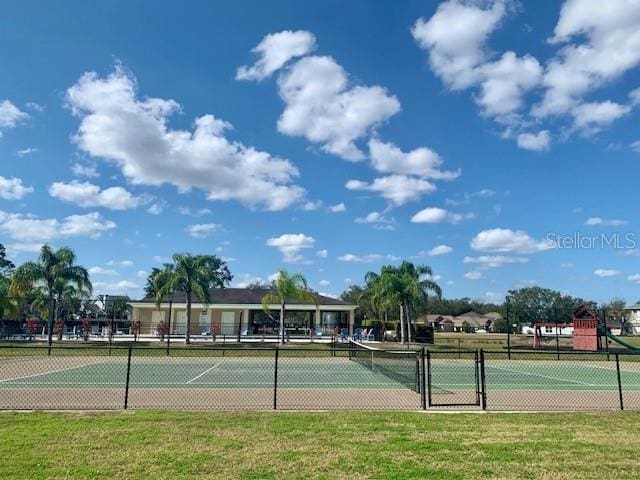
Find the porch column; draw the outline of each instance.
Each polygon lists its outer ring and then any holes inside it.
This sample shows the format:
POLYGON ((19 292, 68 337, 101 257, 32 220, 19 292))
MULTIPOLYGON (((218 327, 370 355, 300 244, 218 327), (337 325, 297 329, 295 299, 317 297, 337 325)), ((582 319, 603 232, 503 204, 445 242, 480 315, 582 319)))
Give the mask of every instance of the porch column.
POLYGON ((349 311, 349 335, 353 335, 354 331, 355 317, 355 309, 354 311, 353 309, 349 311))
POLYGON ((240 333, 242 336, 243 328, 243 324, 248 333, 249 323, 249 309, 245 308, 242 315, 242 319, 240 323, 240 333))

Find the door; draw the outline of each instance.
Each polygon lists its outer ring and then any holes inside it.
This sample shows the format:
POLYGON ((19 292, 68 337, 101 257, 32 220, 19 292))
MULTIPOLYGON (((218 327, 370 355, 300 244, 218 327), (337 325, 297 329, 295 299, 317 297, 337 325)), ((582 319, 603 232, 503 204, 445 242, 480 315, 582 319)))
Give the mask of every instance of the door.
POLYGON ((187 334, 186 333, 187 315, 187 311, 177 311, 176 313, 175 324, 172 328, 174 334, 181 335, 187 334))
POLYGON ((481 366, 478 351, 439 351, 435 352, 427 351, 426 360, 427 406, 432 407, 481 406, 481 366))
POLYGON ((221 329, 220 334, 224 335, 228 335, 230 336, 235 334, 235 312, 221 312, 221 329))

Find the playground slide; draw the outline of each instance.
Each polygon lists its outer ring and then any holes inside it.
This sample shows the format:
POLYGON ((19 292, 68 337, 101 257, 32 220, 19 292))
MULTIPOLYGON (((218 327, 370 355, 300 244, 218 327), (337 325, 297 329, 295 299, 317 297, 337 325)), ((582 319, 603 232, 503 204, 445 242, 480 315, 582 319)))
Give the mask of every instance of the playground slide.
POLYGON ((606 336, 613 341, 625 347, 634 351, 640 351, 640 347, 628 343, 621 338, 614 335, 610 333, 607 333, 606 336))

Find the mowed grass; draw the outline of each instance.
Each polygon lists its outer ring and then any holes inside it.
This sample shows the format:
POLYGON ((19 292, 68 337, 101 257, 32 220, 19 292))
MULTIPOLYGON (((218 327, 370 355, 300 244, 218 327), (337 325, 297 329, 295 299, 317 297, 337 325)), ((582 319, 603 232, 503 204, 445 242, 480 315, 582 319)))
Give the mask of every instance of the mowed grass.
POLYGON ((70 414, 66 413, 0 413, 0 478, 71 479, 183 479, 200 478, 249 479, 361 479, 365 478, 404 479, 428 478, 445 479, 479 478, 602 479, 639 478, 640 413, 573 414, 444 414, 353 412, 307 413, 268 412, 258 413, 209 413, 139 412, 70 414))

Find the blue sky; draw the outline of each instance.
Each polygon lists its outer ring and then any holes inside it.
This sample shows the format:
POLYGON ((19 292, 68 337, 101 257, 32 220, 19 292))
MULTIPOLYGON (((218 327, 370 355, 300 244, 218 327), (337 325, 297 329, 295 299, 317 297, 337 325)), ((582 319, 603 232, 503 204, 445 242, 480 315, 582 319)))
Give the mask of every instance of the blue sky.
POLYGON ((634 0, 543 2, 449 0, 444 2, 190 2, 179 9, 169 2, 65 2, 47 10, 40 2, 22 1, 6 6, 0 24, 2 34, 0 90, 0 239, 16 262, 26 261, 43 242, 74 247, 81 263, 91 268, 97 292, 140 294, 147 272, 175 252, 215 253, 228 260, 236 285, 267 278, 280 268, 303 272, 315 290, 335 295, 381 265, 406 259, 431 265, 447 297, 467 296, 496 302, 511 288, 538 285, 602 301, 618 295, 635 302, 640 296, 640 237, 636 201, 640 168, 640 6, 634 0), (581 249, 571 244, 580 235, 581 249))

